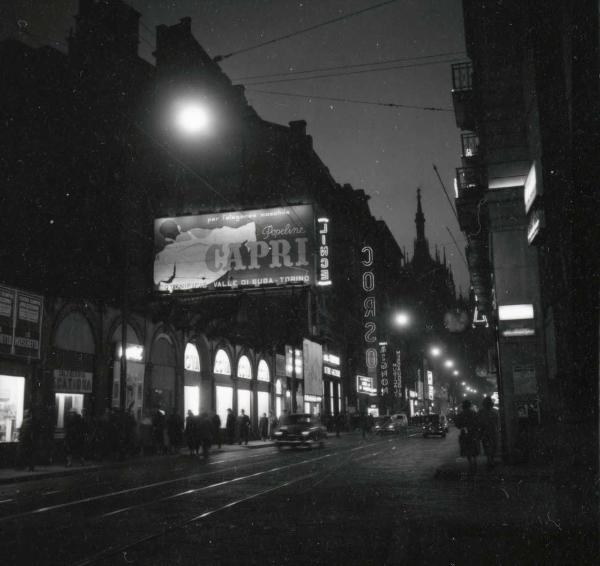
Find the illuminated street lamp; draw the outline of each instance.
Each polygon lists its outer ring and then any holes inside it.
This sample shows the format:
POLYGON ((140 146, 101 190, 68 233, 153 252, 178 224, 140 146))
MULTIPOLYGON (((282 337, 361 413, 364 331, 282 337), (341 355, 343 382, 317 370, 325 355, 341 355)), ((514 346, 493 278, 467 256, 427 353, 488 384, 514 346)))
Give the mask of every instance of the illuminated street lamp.
POLYGON ((452 372, 454 376, 458 376, 459 375, 459 371, 457 370, 455 370, 452 372))
POLYGON ((460 383, 462 384, 460 385, 465 386, 466 384, 466 382, 464 381, 460 383))
POLYGON ((430 352, 433 357, 439 357, 441 354, 441 350, 439 347, 435 346, 431 348, 430 352))
POLYGON ((455 365, 454 364, 453 360, 447 359, 449 360, 445 360, 444 364, 446 368, 451 368, 455 365))
POLYGON ((173 122, 178 132, 187 137, 195 137, 210 133, 212 125, 212 116, 209 107, 205 104, 197 100, 188 99, 186 100, 181 100, 175 103, 173 109, 173 122))
POLYGON ((405 312, 400 312, 396 314, 395 321, 398 326, 402 327, 406 327, 410 324, 411 320, 409 315, 405 312))

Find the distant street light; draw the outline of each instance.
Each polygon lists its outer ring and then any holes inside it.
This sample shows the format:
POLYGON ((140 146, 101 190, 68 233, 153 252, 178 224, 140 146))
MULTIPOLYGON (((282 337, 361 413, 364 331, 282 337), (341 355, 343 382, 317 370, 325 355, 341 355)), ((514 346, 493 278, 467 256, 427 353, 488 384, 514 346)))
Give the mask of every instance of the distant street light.
POLYGON ((211 112, 207 106, 198 101, 192 100, 184 100, 176 103, 174 107, 174 112, 173 121, 178 131, 185 136, 193 137, 210 133, 212 122, 211 112))
POLYGON ((454 376, 458 376, 459 375, 459 371, 457 370, 455 370, 452 372, 454 376))
POLYGON ((401 327, 405 327, 409 325, 411 321, 410 317, 407 313, 403 312, 398 312, 400 313, 396 314, 395 321, 397 325, 401 327))
POLYGON ((453 360, 447 359, 449 360, 445 360, 444 364, 446 368, 451 368, 455 365, 454 364, 453 360))
POLYGON ((466 384, 466 382, 464 381, 460 383, 462 384, 460 385, 465 386, 466 384))
POLYGON ((441 354, 441 350, 439 347, 435 346, 431 348, 430 352, 433 357, 439 357, 441 354))

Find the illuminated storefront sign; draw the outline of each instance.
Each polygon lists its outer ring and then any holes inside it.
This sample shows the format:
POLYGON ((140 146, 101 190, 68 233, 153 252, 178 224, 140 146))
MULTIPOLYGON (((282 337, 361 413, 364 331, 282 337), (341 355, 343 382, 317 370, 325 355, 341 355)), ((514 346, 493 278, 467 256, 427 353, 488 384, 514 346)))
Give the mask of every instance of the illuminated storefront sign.
POLYGON ((324 366, 324 373, 331 376, 336 377, 341 377, 341 373, 339 369, 326 366, 324 366))
POLYGON ((362 249, 363 258, 361 261, 362 269, 363 313, 363 322, 364 332, 363 336, 365 352, 365 365, 368 373, 375 381, 377 370, 377 363, 378 355, 375 346, 377 342, 375 284, 375 276, 373 272, 374 262, 374 253, 372 247, 365 245, 362 249))
POLYGON ((323 361, 328 364, 330 365, 339 366, 340 364, 340 357, 332 354, 326 353, 323 356, 323 361))
POLYGON ((379 342, 379 359, 381 395, 385 395, 389 394, 390 389, 389 384, 388 367, 387 354, 387 342, 379 342))
POLYGON ((362 393, 366 394, 370 396, 377 396, 377 390, 375 386, 375 380, 371 377, 358 375, 356 376, 357 382, 357 393, 362 393))
POLYGON ((543 209, 535 209, 531 214, 529 219, 527 231, 527 238, 528 244, 532 245, 541 234, 545 227, 545 214, 543 209))
MULTIPOLYGON (((143 346, 134 344, 126 344, 126 360, 131 361, 135 361, 139 362, 143 360, 144 349, 143 346)), ((122 346, 119 344, 117 347, 117 357, 119 360, 122 356, 122 346)))
POLYGON ((319 257, 318 262, 318 276, 317 285, 324 286, 331 285, 330 256, 330 248, 328 242, 329 222, 328 218, 322 217, 318 219, 319 257))
POLYGON ((534 317, 533 304, 515 304, 513 305, 502 305, 498 307, 499 319, 501 321, 518 320, 533 319, 534 317))
POLYGON ((313 257, 321 255, 315 237, 313 208, 310 204, 277 208, 239 211, 156 219, 154 225, 155 258, 154 265, 154 290, 161 292, 176 292, 206 289, 211 290, 299 284, 308 285, 314 282, 313 257))
POLYGON ((393 394, 395 398, 402 398, 402 384, 401 361, 401 353, 400 349, 395 349, 395 360, 392 365, 393 385, 393 394))
POLYGON ((536 170, 535 163, 533 163, 526 178, 524 186, 524 196, 525 212, 528 213, 535 200, 539 193, 538 188, 536 170))
POLYGON ((0 285, 0 352, 12 355, 40 359, 42 317, 43 313, 43 297, 16 289, 0 285))
POLYGON ((432 401, 434 400, 434 396, 433 377, 433 372, 429 370, 427 370, 427 374, 428 394, 428 398, 431 402, 432 401))

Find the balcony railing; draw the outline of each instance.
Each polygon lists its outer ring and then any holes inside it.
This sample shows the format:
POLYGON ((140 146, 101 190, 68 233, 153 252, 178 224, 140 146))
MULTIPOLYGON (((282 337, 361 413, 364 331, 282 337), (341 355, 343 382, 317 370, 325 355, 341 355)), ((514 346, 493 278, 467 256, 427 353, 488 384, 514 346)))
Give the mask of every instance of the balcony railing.
POLYGON ((485 172, 484 168, 480 167, 464 167, 456 169, 456 181, 457 197, 464 197, 476 192, 483 191, 486 185, 485 172))
POLYGON ((473 86, 473 82, 472 78, 473 72, 473 67, 471 61, 467 62, 464 62, 452 64, 452 77, 453 91, 457 92, 461 91, 472 90, 473 86))
POLYGON ((461 134, 462 157, 466 159, 477 158, 479 155, 479 137, 474 133, 469 132, 461 134))

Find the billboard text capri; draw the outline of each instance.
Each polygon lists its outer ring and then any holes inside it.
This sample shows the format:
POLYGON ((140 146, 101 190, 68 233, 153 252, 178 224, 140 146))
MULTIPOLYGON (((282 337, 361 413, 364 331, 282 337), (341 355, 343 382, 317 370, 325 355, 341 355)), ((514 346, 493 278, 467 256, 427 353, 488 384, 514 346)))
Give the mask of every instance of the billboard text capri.
POLYGON ((154 269, 154 289, 161 292, 227 289, 294 284, 314 284, 314 256, 317 251, 314 227, 313 209, 309 204, 277 208, 227 212, 156 219, 154 225, 155 256, 154 269))

